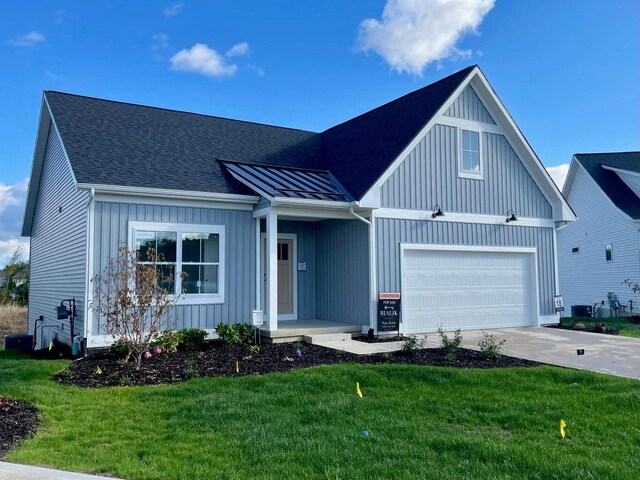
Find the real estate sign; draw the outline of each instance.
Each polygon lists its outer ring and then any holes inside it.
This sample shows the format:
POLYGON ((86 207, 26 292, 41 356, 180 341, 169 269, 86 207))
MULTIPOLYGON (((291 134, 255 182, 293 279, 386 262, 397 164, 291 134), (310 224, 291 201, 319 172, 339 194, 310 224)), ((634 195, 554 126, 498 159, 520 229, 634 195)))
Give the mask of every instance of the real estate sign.
POLYGON ((378 333, 383 332, 399 331, 400 321, 400 293, 387 293, 379 292, 378 309, 378 333))

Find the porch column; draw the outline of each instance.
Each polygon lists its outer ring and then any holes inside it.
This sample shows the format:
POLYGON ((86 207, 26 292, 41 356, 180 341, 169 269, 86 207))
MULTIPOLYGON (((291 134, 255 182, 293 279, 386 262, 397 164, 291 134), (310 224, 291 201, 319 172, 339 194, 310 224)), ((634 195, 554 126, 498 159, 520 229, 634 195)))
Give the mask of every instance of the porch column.
POLYGON ((277 310, 278 302, 277 298, 278 280, 277 251, 277 213, 269 212, 266 217, 266 238, 267 242, 266 249, 266 311, 269 330, 278 330, 278 325, 277 310))

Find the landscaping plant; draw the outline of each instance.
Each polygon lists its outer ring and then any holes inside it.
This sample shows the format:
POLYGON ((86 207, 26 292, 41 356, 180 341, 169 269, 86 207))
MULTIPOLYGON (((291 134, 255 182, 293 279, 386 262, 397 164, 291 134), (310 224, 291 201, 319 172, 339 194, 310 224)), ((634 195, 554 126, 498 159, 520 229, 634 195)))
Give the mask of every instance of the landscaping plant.
POLYGON ((184 328, 186 329, 179 330, 178 333, 179 344, 190 350, 201 350, 204 348, 206 341, 207 333, 205 330, 194 328, 184 328))
POLYGON ((457 357, 457 353, 461 345, 462 341, 462 335, 460 327, 453 332, 453 338, 449 338, 449 337, 445 332, 442 325, 440 325, 437 331, 440 336, 443 350, 445 351, 447 358, 452 360, 457 357))
POLYGON ((171 321, 168 314, 179 298, 161 286, 163 282, 172 277, 172 271, 170 267, 163 272, 160 264, 162 260, 150 248, 147 254, 148 258, 143 261, 137 252, 131 250, 123 242, 119 247, 117 257, 108 259, 106 269, 94 278, 95 286, 93 309, 98 314, 107 334, 125 343, 128 349, 125 358, 125 363, 134 358, 136 370, 140 368, 143 356, 147 352, 152 341, 164 330, 170 326, 171 321))
POLYGON ((493 359, 500 358, 502 354, 502 348, 506 341, 505 339, 499 339, 494 335, 482 330, 482 339, 478 343, 480 350, 481 355, 487 358, 491 358, 493 359))
POLYGON ((227 343, 236 344, 246 344, 248 345, 253 343, 254 335, 253 327, 247 323, 235 324, 227 324, 221 323, 217 325, 215 330, 220 339, 227 343))
POLYGON ((165 330, 163 333, 156 337, 152 344, 155 347, 160 347, 161 350, 165 352, 176 352, 181 341, 181 337, 178 331, 172 330, 165 330))
POLYGON ((425 347, 427 339, 426 337, 419 339, 414 335, 409 335, 403 343, 401 347, 401 352, 408 354, 412 353, 416 351, 425 347))

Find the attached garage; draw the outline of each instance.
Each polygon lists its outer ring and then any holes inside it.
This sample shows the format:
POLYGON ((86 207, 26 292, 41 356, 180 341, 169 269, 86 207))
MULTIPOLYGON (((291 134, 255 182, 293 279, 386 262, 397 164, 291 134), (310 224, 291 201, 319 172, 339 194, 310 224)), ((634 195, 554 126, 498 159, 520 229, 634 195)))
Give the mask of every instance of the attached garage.
POLYGON ((538 319, 536 252, 535 248, 487 247, 470 246, 414 245, 402 244, 401 249, 402 291, 402 318, 404 333, 415 333, 435 331, 441 324, 445 330, 460 329, 478 329, 537 325, 538 319))

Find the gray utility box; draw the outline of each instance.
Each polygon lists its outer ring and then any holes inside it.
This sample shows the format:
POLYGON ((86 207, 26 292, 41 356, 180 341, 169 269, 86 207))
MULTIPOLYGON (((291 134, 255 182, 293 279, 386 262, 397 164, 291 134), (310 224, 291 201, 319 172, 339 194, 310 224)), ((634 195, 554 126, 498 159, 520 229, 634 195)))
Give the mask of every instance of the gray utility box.
POLYGON ((15 350, 31 352, 33 348, 33 335, 21 334, 14 334, 10 335, 6 335, 4 338, 4 350, 15 350))

